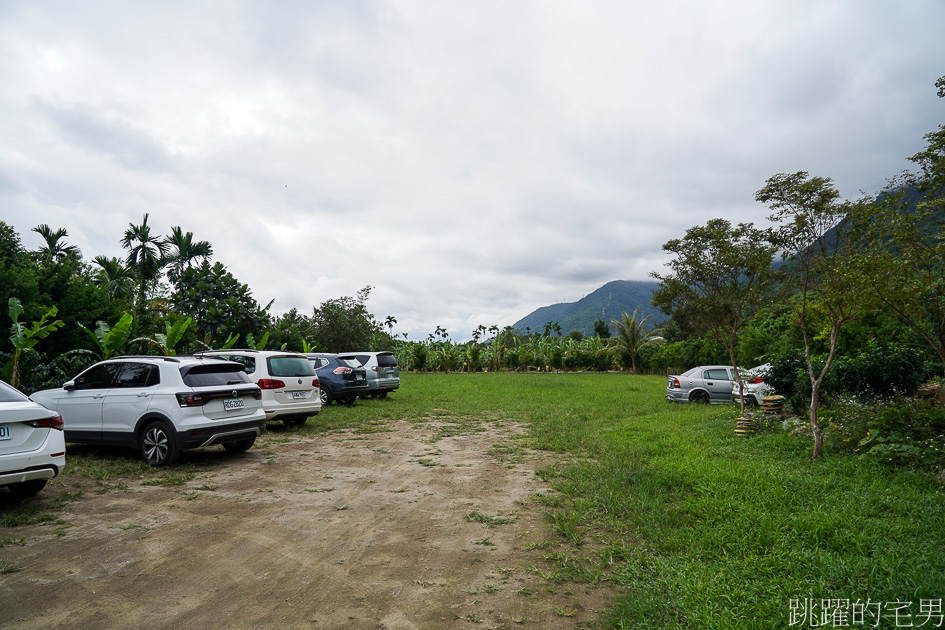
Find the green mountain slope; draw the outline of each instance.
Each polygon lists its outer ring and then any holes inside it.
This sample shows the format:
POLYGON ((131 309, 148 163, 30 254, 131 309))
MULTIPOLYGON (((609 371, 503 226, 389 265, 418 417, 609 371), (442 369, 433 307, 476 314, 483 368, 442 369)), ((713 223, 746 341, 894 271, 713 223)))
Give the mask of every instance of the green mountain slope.
POLYGON ((662 317, 660 313, 650 305, 653 291, 658 287, 658 282, 616 280, 608 283, 576 302, 555 304, 539 308, 514 324, 512 327, 523 331, 528 327, 533 332, 542 332, 546 322, 556 322, 561 326, 563 335, 578 329, 586 335, 593 335, 595 320, 602 319, 609 324, 612 319, 619 319, 624 311, 631 314, 638 307, 643 317, 652 314, 654 320, 662 317))

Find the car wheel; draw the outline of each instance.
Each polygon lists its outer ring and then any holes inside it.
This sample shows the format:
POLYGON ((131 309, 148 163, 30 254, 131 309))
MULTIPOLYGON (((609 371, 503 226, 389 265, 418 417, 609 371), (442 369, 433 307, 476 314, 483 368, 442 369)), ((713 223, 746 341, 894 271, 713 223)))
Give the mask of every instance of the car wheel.
POLYGON ((329 388, 323 385, 320 389, 320 398, 322 406, 329 406, 333 400, 332 394, 329 388))
POLYGON ((250 449, 254 444, 256 440, 255 435, 254 437, 238 440, 236 441, 223 443, 223 446, 226 451, 232 453, 243 453, 250 449))
POLYGON ((283 420, 283 424, 288 427, 298 427, 304 425, 308 419, 305 417, 291 417, 283 420))
POLYGON ((710 402, 710 398, 707 392, 698 390, 691 393, 689 398, 690 402, 700 404, 706 404, 710 402))
POLYGON ((147 425, 141 435, 140 442, 140 451, 144 460, 152 466, 164 466, 176 463, 180 456, 180 451, 175 443, 173 434, 164 421, 154 421, 147 425))
POLYGON ((355 402, 357 399, 357 397, 350 397, 340 401, 339 400, 340 404, 341 404, 345 406, 350 407, 354 406, 355 402))
POLYGON ((22 498, 32 496, 41 491, 47 485, 47 479, 34 479, 9 485, 9 489, 14 496, 22 498))

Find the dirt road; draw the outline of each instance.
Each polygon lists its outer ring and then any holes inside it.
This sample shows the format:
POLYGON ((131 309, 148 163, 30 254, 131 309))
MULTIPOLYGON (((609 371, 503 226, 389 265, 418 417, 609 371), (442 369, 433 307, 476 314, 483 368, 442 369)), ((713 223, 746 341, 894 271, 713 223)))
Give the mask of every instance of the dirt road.
MULTIPOLYGON (((492 448, 521 430, 511 425, 430 441, 436 426, 399 422, 388 432, 360 435, 346 432, 310 437, 268 434, 250 452, 234 456, 217 449, 188 453, 184 460, 208 465, 182 486, 162 487, 130 482, 126 492, 95 493, 93 486, 54 514, 60 520, 0 528, 0 560, 17 570, 0 574, 0 628, 335 628, 370 629, 447 628, 573 628, 594 617, 593 609, 605 607, 609 592, 582 584, 548 582, 540 576, 549 567, 536 545, 554 537, 539 506, 529 499, 548 488, 533 474, 539 460, 522 449, 492 448)), ((34 502, 48 501, 71 488, 61 478, 53 481, 34 502)), ((22 511, 24 504, 2 493, 0 512, 22 511)))

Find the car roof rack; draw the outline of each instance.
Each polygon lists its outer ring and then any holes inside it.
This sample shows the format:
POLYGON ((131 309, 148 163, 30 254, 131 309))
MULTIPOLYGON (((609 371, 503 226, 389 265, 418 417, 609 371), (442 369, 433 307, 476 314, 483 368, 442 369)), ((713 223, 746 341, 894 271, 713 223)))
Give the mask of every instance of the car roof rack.
POLYGON ((109 357, 109 359, 144 359, 161 360, 180 363, 180 358, 175 356, 153 355, 121 355, 109 357))

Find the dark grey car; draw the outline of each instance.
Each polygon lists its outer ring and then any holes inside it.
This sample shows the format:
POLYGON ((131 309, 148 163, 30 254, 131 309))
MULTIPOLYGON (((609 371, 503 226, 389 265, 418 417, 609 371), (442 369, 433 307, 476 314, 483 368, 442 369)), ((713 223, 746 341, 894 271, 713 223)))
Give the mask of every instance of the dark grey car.
POLYGON ((320 394, 322 406, 327 406, 336 400, 341 404, 352 405, 359 396, 367 395, 368 385, 365 369, 353 355, 349 355, 325 353, 310 353, 305 355, 312 364, 320 380, 320 394))

